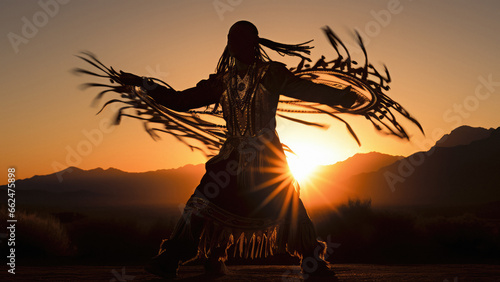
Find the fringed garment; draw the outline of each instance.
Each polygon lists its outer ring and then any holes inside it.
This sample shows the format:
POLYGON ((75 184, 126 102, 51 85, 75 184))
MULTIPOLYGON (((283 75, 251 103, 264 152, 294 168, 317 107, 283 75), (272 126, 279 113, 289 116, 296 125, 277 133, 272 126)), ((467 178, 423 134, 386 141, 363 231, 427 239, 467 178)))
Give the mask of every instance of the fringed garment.
POLYGON ((324 31, 338 55, 337 59, 327 62, 323 56, 312 67, 304 62, 310 60, 304 57, 297 67, 289 70, 281 63, 258 61, 250 67, 244 77, 238 76, 234 66, 225 72, 211 75, 209 79, 201 81, 196 87, 182 91, 175 91, 168 84, 158 85, 155 78, 145 78, 142 85, 131 85, 121 80, 121 74, 103 64, 92 54, 86 53, 81 58, 105 73, 101 74, 79 68, 76 72, 110 79, 112 83, 117 82, 117 86, 98 83, 87 83, 92 87, 108 87, 97 95, 97 100, 109 92, 119 92, 122 99, 113 99, 104 104, 103 109, 111 103, 125 103, 116 116, 116 125, 124 115, 143 120, 147 132, 155 139, 159 138, 157 131, 170 134, 193 149, 199 150, 212 158, 206 163, 206 172, 187 205, 170 239, 163 244, 160 251, 169 249, 183 260, 188 260, 197 254, 202 257, 211 256, 224 257, 227 247, 234 243, 236 247, 233 255, 254 258, 287 251, 292 254, 300 256, 312 253, 317 244, 314 228, 298 195, 298 185, 289 171, 283 148, 290 150, 281 143, 275 129, 277 116, 311 126, 327 126, 291 116, 296 113, 320 114, 329 116, 344 123, 356 141, 361 144, 349 124, 337 115, 346 113, 361 115, 370 121, 377 130, 409 140, 409 135, 396 119, 394 111, 414 123, 423 132, 422 127, 402 106, 384 94, 391 80, 386 67, 384 76, 368 63, 367 54, 361 39, 358 34, 358 42, 365 56, 365 65, 357 67, 345 46, 327 26, 324 31), (358 95, 356 102, 348 108, 342 106, 346 95, 350 91, 358 95), (203 111, 193 109, 216 105, 203 111), (288 97, 280 100, 280 94, 288 97), (151 127, 155 124, 162 127, 151 127))
MULTIPOLYGON (((276 122, 276 114, 280 93, 299 99, 327 103, 334 105, 341 104, 345 91, 303 80, 295 76, 281 64, 259 62, 248 70, 247 76, 242 79, 230 73, 220 78, 214 77, 190 90, 190 95, 196 96, 196 92, 215 94, 222 89, 219 99, 227 126, 227 138, 220 150, 219 154, 211 158, 206 165, 206 172, 195 192, 188 202, 183 216, 172 235, 170 240, 186 242, 187 238, 199 246, 200 256, 207 256, 216 248, 225 248, 234 243, 236 247, 233 255, 252 258, 267 256, 279 252, 288 252, 295 255, 301 255, 314 249, 317 244, 314 228, 297 193, 298 185, 289 170, 282 144, 275 130, 276 122), (192 215, 202 219, 203 225, 201 233, 193 232, 192 215)), ((176 103, 185 104, 177 99, 176 103)), ((162 96, 155 96, 159 101, 162 96)))

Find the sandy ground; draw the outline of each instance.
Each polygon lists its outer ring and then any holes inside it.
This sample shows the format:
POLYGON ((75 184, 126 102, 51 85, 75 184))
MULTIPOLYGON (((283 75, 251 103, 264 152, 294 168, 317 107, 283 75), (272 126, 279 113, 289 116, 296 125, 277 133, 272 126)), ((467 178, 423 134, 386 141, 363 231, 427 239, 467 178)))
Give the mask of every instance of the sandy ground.
MULTIPOLYGON (((296 266, 254 266, 228 266, 229 274, 221 277, 208 277, 204 275, 202 266, 185 266, 181 267, 178 278, 169 280, 161 279, 147 273, 139 266, 81 266, 19 267, 14 275, 8 274, 4 267, 0 276, 0 281, 108 281, 112 282, 123 281, 253 281, 304 281, 304 277, 300 273, 300 268, 296 266)), ((307 279, 306 281, 425 281, 441 282, 484 281, 500 281, 500 266, 494 265, 376 265, 350 264, 340 264, 332 266, 336 273, 336 278, 307 279)))

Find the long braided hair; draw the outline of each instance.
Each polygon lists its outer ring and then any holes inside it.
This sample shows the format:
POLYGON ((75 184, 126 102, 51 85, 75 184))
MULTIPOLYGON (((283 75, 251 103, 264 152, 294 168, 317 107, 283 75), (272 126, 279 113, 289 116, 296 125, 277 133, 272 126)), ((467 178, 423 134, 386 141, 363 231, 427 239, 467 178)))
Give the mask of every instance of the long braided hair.
MULTIPOLYGON (((243 25, 249 28, 257 39, 258 44, 254 45, 255 53, 255 59, 267 62, 272 61, 265 51, 263 46, 275 51, 282 56, 288 55, 289 56, 296 56, 308 61, 312 61, 305 55, 310 55, 310 50, 314 47, 306 45, 313 40, 298 44, 286 44, 280 43, 267 39, 258 37, 258 28, 251 22, 242 20, 235 23, 232 27, 239 25, 243 25)), ((228 46, 226 46, 218 62, 216 69, 216 74, 224 74, 234 67, 235 63, 235 59, 230 55, 228 46)))

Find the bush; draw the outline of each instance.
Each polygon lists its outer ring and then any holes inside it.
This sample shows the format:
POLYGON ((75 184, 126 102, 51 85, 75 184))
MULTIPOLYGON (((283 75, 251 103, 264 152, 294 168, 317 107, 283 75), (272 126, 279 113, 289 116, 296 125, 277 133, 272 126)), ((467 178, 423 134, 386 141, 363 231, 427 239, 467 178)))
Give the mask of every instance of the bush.
POLYGON ((478 218, 472 214, 450 217, 437 216, 427 217, 412 214, 399 210, 372 210, 370 201, 351 200, 346 204, 342 205, 335 211, 331 211, 329 216, 322 215, 323 220, 316 222, 318 234, 321 238, 331 238, 332 242, 341 244, 330 258, 334 262, 393 263, 452 263, 465 262, 496 263, 500 255, 500 238, 498 234, 498 226, 489 224, 486 220, 478 218))
MULTIPOLYGON (((15 214, 17 220, 15 232, 16 236, 16 254, 20 257, 60 256, 68 256, 75 253, 75 249, 71 243, 66 230, 59 220, 53 216, 35 213, 28 213, 24 211, 17 210, 15 214)), ((6 209, 2 208, 0 215, 1 218, 7 218, 6 209)))

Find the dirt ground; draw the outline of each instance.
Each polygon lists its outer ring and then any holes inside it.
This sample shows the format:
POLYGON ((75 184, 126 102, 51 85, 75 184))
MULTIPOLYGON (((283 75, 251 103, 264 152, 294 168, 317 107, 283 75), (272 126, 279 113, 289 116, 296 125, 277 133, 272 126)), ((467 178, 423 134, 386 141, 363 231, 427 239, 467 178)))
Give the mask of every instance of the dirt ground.
MULTIPOLYGON (((268 265, 260 266, 253 265, 249 266, 228 266, 229 274, 221 277, 209 277, 203 274, 203 266, 184 266, 180 268, 178 278, 167 280, 158 278, 145 272, 141 266, 81 266, 19 267, 14 275, 9 274, 5 268, 0 275, 0 281, 108 281, 112 282, 133 281, 263 281, 304 281, 304 277, 300 273, 300 266, 284 266, 268 265)), ((500 281, 500 267, 496 265, 458 265, 381 265, 359 264, 339 264, 333 266, 336 277, 308 279, 306 281, 414 281, 450 282, 481 281, 500 281)))

